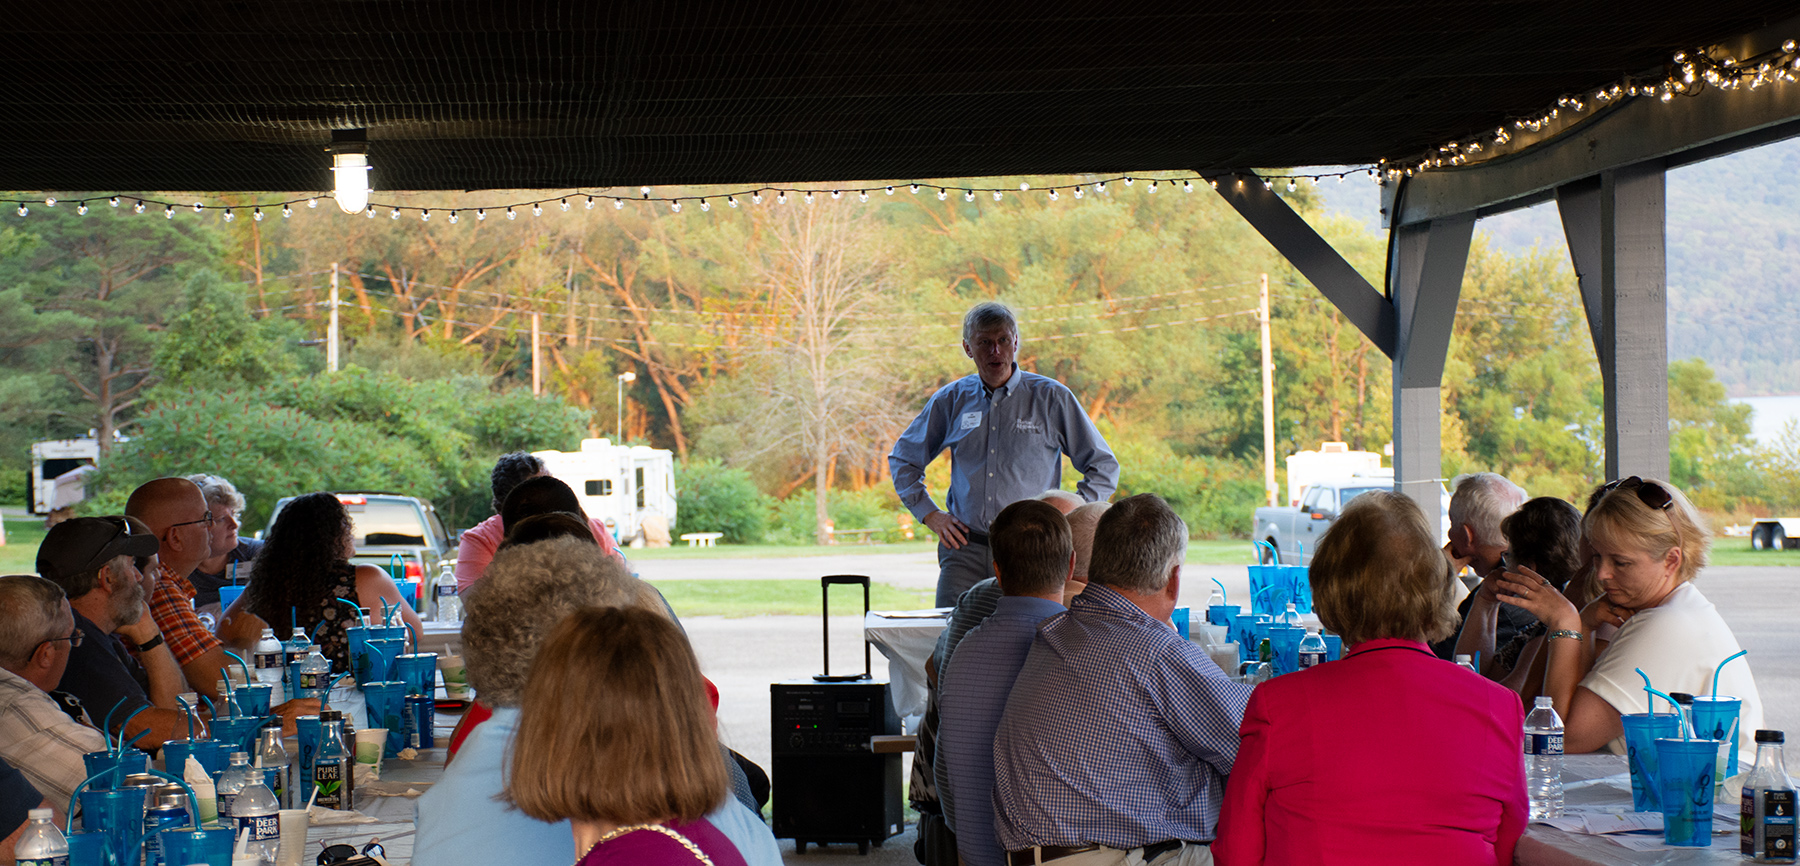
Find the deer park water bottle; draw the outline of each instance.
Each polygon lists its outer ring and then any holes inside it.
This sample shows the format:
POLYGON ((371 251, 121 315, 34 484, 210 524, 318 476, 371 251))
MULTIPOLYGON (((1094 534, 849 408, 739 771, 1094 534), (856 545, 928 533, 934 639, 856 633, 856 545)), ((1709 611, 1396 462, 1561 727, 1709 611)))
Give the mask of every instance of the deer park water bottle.
POLYGON ((52 810, 45 808, 35 808, 28 811, 28 822, 14 848, 17 866, 69 866, 69 847, 65 837, 52 821, 52 810))
POLYGON ((279 804, 271 790, 264 784, 262 774, 253 772, 235 799, 232 818, 233 838, 238 839, 248 835, 248 851, 259 858, 262 865, 275 863, 279 841, 279 804))
POLYGON ((1530 802, 1530 820, 1538 820, 1560 816, 1563 809, 1564 789, 1562 777, 1564 726, 1549 697, 1539 696, 1524 722, 1524 759, 1526 764, 1527 790, 1530 802))
POLYGON ((284 677, 284 648, 281 641, 275 637, 272 628, 263 628, 261 636, 253 649, 252 658, 253 674, 256 682, 279 686, 284 677))
POLYGON ((433 617, 435 621, 443 623, 459 623, 462 618, 462 606, 458 593, 453 563, 442 561, 434 587, 434 604, 433 617))
POLYGON ((1301 640, 1298 646, 1298 658, 1297 669, 1303 670, 1323 663, 1327 660, 1328 649, 1324 640, 1316 630, 1308 629, 1306 636, 1301 640))
POLYGON ((1783 753, 1784 732, 1758 729, 1755 734, 1757 749, 1754 766, 1743 785, 1740 804, 1740 851, 1745 858, 1762 863, 1796 863, 1796 791, 1786 771, 1783 753))
POLYGON ((283 683, 286 696, 291 699, 297 697, 296 684, 299 665, 305 661, 313 644, 302 628, 294 627, 288 640, 282 642, 283 658, 283 683))

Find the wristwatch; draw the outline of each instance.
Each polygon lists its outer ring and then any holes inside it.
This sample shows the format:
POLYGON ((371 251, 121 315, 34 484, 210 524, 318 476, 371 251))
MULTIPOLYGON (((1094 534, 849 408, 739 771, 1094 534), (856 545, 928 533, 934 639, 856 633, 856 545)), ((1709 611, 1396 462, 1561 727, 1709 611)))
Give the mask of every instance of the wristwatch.
POLYGON ((134 645, 135 651, 140 654, 150 651, 164 643, 164 637, 160 632, 145 643, 134 645))

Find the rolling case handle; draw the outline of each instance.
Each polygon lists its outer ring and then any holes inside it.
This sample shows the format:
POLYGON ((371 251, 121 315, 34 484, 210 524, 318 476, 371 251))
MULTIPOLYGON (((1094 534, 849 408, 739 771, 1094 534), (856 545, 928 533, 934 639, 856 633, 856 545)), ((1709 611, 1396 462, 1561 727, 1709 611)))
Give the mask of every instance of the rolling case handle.
POLYGON ((832 585, 859 585, 863 588, 864 615, 870 611, 871 578, 865 575, 827 575, 821 577, 822 603, 822 633, 824 672, 812 678, 817 682, 844 682, 872 679, 871 648, 866 636, 864 640, 864 672, 857 674, 832 676, 830 672, 829 655, 829 592, 832 585))

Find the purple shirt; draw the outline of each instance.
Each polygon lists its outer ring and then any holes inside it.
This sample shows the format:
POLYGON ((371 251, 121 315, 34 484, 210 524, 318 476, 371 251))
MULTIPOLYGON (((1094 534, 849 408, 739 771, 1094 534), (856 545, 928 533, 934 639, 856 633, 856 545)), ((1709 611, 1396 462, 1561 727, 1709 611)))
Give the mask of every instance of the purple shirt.
MULTIPOLYGON (((590 849, 579 861, 577 866, 601 866, 606 863, 621 866, 694 866, 702 861, 679 840, 657 830, 645 828, 623 834, 590 849)), ((704 819, 690 823, 664 825, 697 846, 717 866, 745 866, 745 862, 731 842, 704 819)))

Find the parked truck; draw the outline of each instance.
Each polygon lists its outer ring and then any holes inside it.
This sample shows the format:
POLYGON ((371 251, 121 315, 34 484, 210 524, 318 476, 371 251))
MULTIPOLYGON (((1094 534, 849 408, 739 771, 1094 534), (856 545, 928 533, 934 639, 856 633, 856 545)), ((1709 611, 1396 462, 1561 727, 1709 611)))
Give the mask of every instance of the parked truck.
MULTIPOLYGON (((1297 506, 1262 507, 1255 510, 1252 538, 1266 543, 1278 551, 1284 564, 1308 564, 1320 539, 1345 504, 1366 492, 1392 490, 1394 485, 1392 469, 1342 478, 1318 480, 1306 485, 1297 506)), ((1259 561, 1269 565, 1270 553, 1259 545, 1259 561)))
POLYGON ((1750 537, 1752 548, 1758 550, 1780 550, 1800 547, 1800 517, 1772 517, 1758 520, 1751 526, 1750 537))

